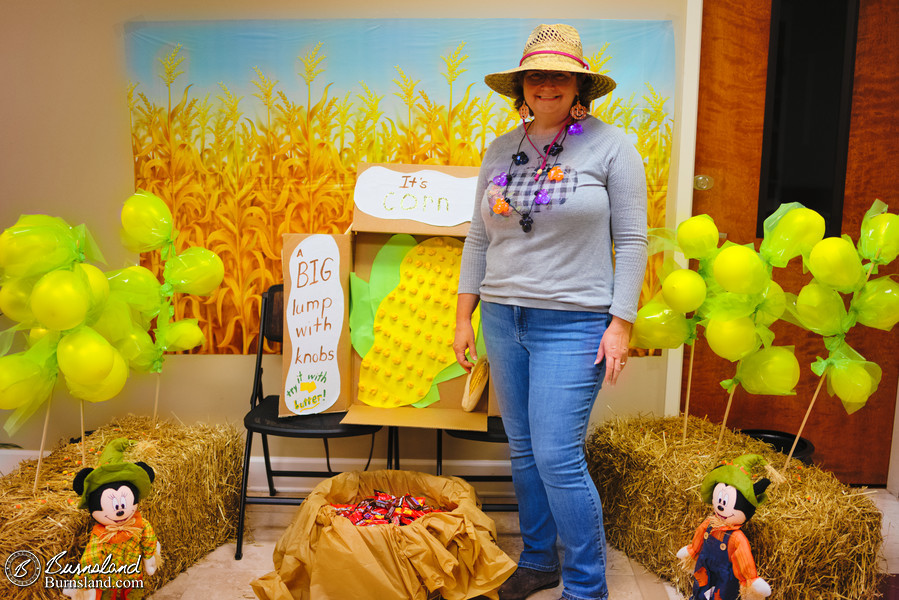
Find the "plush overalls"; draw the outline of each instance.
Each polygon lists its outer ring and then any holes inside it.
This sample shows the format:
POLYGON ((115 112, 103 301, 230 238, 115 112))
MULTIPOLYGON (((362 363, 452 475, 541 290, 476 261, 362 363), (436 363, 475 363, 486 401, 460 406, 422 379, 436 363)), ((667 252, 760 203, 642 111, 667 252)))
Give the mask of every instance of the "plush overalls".
POLYGON ((704 535, 704 542, 696 563, 694 575, 704 568, 706 573, 705 583, 701 583, 699 578, 694 578, 692 600, 736 600, 739 595, 739 582, 734 574, 727 548, 732 531, 727 531, 724 535, 724 539, 720 542, 710 534, 713 526, 709 525, 704 535))

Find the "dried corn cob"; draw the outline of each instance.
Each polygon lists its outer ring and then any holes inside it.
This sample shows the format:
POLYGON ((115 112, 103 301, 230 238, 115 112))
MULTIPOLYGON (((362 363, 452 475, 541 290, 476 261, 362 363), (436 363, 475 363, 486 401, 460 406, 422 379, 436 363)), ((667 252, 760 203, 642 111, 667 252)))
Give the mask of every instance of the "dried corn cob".
POLYGON ((476 407, 487 384, 489 376, 489 363, 486 355, 482 355, 476 362, 469 375, 467 385, 463 395, 461 406, 463 410, 470 412, 476 407))
POLYGON ((389 408, 415 403, 426 395, 436 375, 455 360, 452 348, 455 321, 454 316, 462 243, 454 238, 436 237, 426 240, 410 250, 402 261, 400 283, 382 301, 375 315, 374 327, 375 339, 371 349, 362 360, 358 389, 360 399, 370 405, 389 408))

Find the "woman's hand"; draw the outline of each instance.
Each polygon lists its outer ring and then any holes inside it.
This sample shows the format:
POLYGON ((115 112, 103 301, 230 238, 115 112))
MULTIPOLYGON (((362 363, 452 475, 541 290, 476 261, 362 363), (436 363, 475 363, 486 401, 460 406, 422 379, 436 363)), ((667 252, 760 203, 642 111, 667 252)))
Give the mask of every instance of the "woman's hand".
POLYGON ((456 324, 454 337, 453 348, 457 362, 469 373, 477 360, 475 337, 471 320, 471 316, 479 301, 479 296, 472 294, 459 294, 457 298, 457 305, 456 324), (468 350, 468 356, 465 355, 468 350))
POLYGON ((611 322, 602 337, 598 350, 595 364, 600 364, 604 358, 606 362, 606 374, 603 384, 615 385, 619 375, 627 362, 629 341, 632 324, 614 315, 611 322))

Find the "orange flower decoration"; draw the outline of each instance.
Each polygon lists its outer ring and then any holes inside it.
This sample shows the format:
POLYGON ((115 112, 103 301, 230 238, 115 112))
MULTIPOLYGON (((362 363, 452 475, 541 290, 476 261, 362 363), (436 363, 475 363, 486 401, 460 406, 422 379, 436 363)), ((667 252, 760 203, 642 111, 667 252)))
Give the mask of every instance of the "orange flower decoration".
POLYGON ((551 169, 547 176, 550 181, 560 181, 564 179, 564 174, 562 168, 558 166, 551 169))
POLYGON ((497 200, 494 204, 492 209, 495 214, 506 216, 510 213, 510 205, 506 200, 501 198, 497 200))

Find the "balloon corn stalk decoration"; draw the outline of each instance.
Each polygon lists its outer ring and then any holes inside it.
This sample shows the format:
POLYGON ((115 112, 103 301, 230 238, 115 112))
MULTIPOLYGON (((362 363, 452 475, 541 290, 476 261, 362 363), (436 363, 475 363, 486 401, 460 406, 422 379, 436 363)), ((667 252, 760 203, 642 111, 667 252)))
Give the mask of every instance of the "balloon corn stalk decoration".
MULTIPOLYGON (((757 253, 752 245, 725 244, 718 248, 718 230, 708 215, 697 215, 681 223, 675 234, 666 230, 653 231, 658 250, 680 250, 686 259, 698 259, 698 270, 670 269, 662 284, 662 292, 640 308, 633 330, 631 345, 644 348, 676 348, 685 343, 692 343, 700 327, 713 353, 736 363, 735 376, 720 383, 730 393, 722 425, 723 432, 737 384, 751 394, 792 395, 801 370, 791 346, 773 346, 774 336, 769 327, 780 318, 822 336, 829 355, 811 364, 811 370, 821 378, 796 438, 797 442, 826 377, 829 393, 840 398, 848 414, 860 409, 877 388, 881 374, 879 366, 861 356, 845 342, 846 333, 857 324, 889 331, 899 319, 899 287, 891 276, 870 279, 879 266, 893 262, 899 252, 899 216, 887 212, 887 206, 878 199, 864 217, 857 249, 848 236, 824 238, 825 226, 822 216, 798 203, 784 204, 764 222, 764 238, 757 253), (814 278, 795 295, 786 294, 772 277, 775 268, 782 268, 799 256, 814 278), (848 311, 841 294, 852 294, 848 311)), ((683 435, 685 440, 691 383, 688 376, 683 435)), ((689 374, 693 368, 691 351, 689 374)))
POLYGON ((11 436, 46 402, 47 408, 41 445, 43 451, 50 414, 50 400, 60 372, 70 395, 81 401, 81 427, 84 431, 84 402, 103 402, 120 394, 131 371, 160 373, 165 352, 191 349, 205 340, 194 320, 172 321, 171 297, 174 292, 208 294, 220 284, 223 274, 222 262, 211 251, 193 247, 180 254, 175 253, 169 208, 158 198, 142 191, 126 200, 122 213, 123 241, 130 250, 145 251, 160 248, 166 261, 165 279, 162 283, 146 268, 135 265, 106 273, 90 262, 105 262, 99 249, 84 226, 72 227, 61 218, 44 215, 23 215, 0 235, 0 311, 15 324, 0 335, 0 409, 12 411, 3 428, 11 436), (24 334, 24 350, 12 352, 17 332, 24 334))

